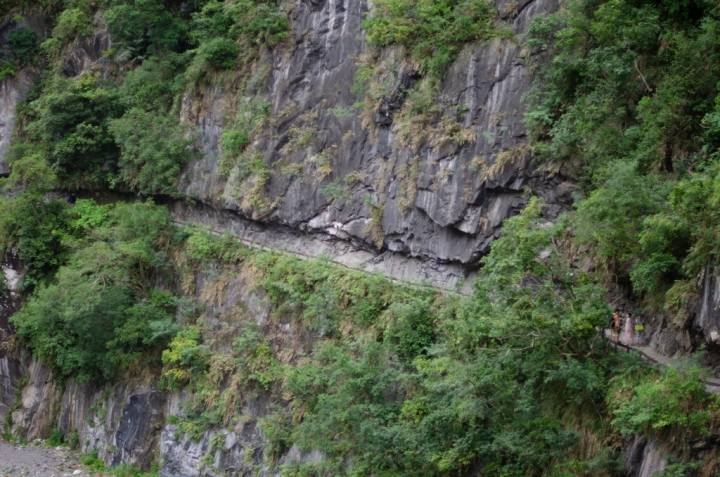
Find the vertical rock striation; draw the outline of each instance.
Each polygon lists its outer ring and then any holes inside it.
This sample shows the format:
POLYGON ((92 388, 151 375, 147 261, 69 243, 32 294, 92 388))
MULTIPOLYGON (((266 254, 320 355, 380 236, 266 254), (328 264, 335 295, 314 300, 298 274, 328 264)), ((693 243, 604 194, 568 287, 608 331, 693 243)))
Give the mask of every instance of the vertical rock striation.
MULTIPOLYGON (((186 94, 183 101, 182 121, 198 128, 202 158, 189 165, 179 183, 185 195, 224 211, 232 211, 248 219, 343 241, 377 255, 386 252, 433 263, 430 267, 451 263, 470 270, 498 235, 503 220, 525 206, 524 189, 528 186, 547 200, 549 216, 554 216, 571 203, 570 190, 563 175, 542 175, 533 169, 525 137, 522 97, 533 81, 519 39, 533 17, 556 9, 555 0, 534 0, 519 3, 500 1, 497 5, 506 27, 516 36, 467 46, 445 76, 436 98, 440 111, 418 130, 406 131, 412 124, 398 124, 397 116, 407 98, 403 92, 420 82, 418 73, 397 47, 382 52, 377 60, 387 71, 390 92, 372 112, 353 106, 361 98, 351 91, 358 64, 370 54, 363 38, 362 21, 368 10, 367 2, 355 0, 296 2, 291 14, 292 34, 287 44, 263 55, 255 68, 255 75, 267 76, 267 86, 248 90, 241 98, 216 84, 186 94), (225 178, 218 165, 221 157, 220 137, 239 104, 247 104, 260 98, 271 106, 270 121, 248 150, 270 167, 270 179, 258 192, 256 176, 239 176, 237 168, 225 178), (332 196, 326 189, 334 184, 344 185, 348 193, 332 196), (301 133, 311 139, 298 145, 297 136, 301 133), (255 203, 248 199, 251 190, 257 195, 255 203)), ((414 279, 429 278, 420 272, 414 279)))

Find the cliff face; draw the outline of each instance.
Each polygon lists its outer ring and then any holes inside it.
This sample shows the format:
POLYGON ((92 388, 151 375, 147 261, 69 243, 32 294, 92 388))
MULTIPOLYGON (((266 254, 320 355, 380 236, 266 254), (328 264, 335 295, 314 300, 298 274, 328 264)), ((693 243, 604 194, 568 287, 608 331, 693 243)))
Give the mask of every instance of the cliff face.
POLYGON ((547 199, 551 216, 570 203, 571 184, 560 174, 540 174, 529 164, 529 151, 525 144, 522 97, 532 82, 518 39, 533 16, 553 10, 555 2, 547 0, 516 2, 498 2, 498 11, 512 11, 504 21, 517 37, 466 47, 445 77, 437 98, 440 111, 429 123, 406 131, 411 125, 397 123, 396 116, 406 98, 405 91, 421 79, 411 63, 396 49, 383 51, 378 60, 388 92, 376 111, 368 112, 352 106, 360 99, 350 91, 359 62, 368 55, 361 26, 368 7, 365 1, 333 0, 321 2, 296 2, 291 13, 292 33, 286 45, 264 55, 255 70, 267 76, 267 84, 245 97, 216 85, 184 96, 182 119, 199 129, 203 157, 188 167, 179 183, 187 196, 262 223, 281 225, 297 231, 351 244, 379 256, 376 261, 391 260, 394 255, 408 256, 426 264, 404 274, 408 278, 433 278, 433 269, 441 271, 437 281, 452 285, 464 269, 473 268, 499 232, 502 221, 524 206, 523 188, 529 187, 547 199), (241 181, 233 171, 226 180, 218 170, 219 142, 226 120, 238 106, 262 99, 271 105, 271 119, 249 149, 271 167, 271 178, 261 192, 261 205, 251 205, 247 194, 259 178, 251 176, 241 181), (325 190, 328 184, 346 184, 347 193, 333 199, 325 190), (312 136, 308 143, 296 144, 299 132, 312 136))
MULTIPOLYGON (((544 198, 549 206, 545 212, 551 219, 572 202, 573 184, 560 173, 539 172, 532 166, 524 135, 522 98, 532 83, 520 39, 532 18, 556 8, 554 0, 500 1, 496 6, 502 14, 501 24, 513 32, 506 38, 467 46, 445 76, 436 98, 438 112, 397 122, 396 115, 402 109, 408 90, 422 80, 415 67, 398 48, 385 50, 374 60, 365 43, 361 23, 368 10, 367 2, 351 0, 315 2, 298 1, 289 5, 292 34, 281 46, 263 52, 253 68, 252 85, 239 90, 238 81, 219 80, 187 90, 182 100, 181 120, 189 126, 202 156, 186 168, 179 181, 180 190, 189 198, 244 223, 234 228, 280 227, 307 243, 318 243, 316 248, 335 256, 360 251, 361 262, 373 261, 369 267, 402 279, 429 280, 440 286, 452 286, 465 278, 498 235, 503 220, 525 206, 525 187, 544 198), (248 150, 270 167, 270 179, 261 186, 257 174, 239 176, 237 167, 229 171, 221 169, 220 137, 230 122, 244 120, 237 110, 259 102, 271 105, 268 119, 248 150), (351 91, 359 64, 376 61, 375 79, 387 92, 376 109, 356 105, 362 98, 351 91), (343 190, 338 195, 327 192, 332 185, 343 190)), ((71 78, 87 71, 106 71, 102 52, 111 45, 99 14, 94 21, 97 33, 74 41, 62 72, 71 78)), ((29 72, 0 81, 0 174, 9 172, 4 162, 15 122, 15 108, 37 76, 29 72)), ((296 250, 296 245, 270 236, 257 239, 296 250)), ((26 21, 31 28, 42 24, 41 14, 26 21)))
MULTIPOLYGON (((400 50, 383 51, 378 61, 388 69, 383 75, 389 92, 376 112, 363 119, 362 108, 352 108, 358 97, 350 91, 360 58, 367 54, 361 24, 369 4, 358 0, 293 1, 290 19, 293 32, 284 45, 263 54, 254 69, 262 85, 251 91, 235 91, 233 85, 220 82, 196 88, 183 96, 181 118, 192 130, 203 156, 185 169, 179 181, 181 191, 196 203, 177 202, 170 208, 178 222, 200 222, 250 241, 309 256, 329 255, 345 265, 408 280, 426 279, 439 286, 453 286, 466 277, 499 232, 502 221, 525 206, 523 187, 529 186, 546 198, 551 216, 569 203, 571 187, 562 175, 549 176, 535 171, 530 163, 522 121, 522 97, 532 82, 518 39, 500 39, 468 46, 446 75, 437 99, 441 109, 433 121, 403 138, 393 118, 405 101, 405 90, 421 79, 400 50), (252 176, 240 181, 236 170, 222 174, 219 138, 241 105, 260 100, 271 104, 271 119, 249 148, 271 167, 270 181, 259 191, 260 206, 246 199, 258 177, 252 176), (335 200, 322 192, 329 184, 340 182, 347 191, 335 200), (312 136, 310 143, 296 146, 298 131, 312 136), (482 175, 478 166, 491 172, 482 175)), ((181 392, 169 393, 158 390, 154 373, 102 388, 70 381, 61 389, 48 368, 18 351, 0 359, 6 377, 0 395, 0 411, 11 411, 5 425, 31 440, 47 436, 55 425, 68 440, 76 439, 83 451, 97 450, 107 464, 129 463, 146 467, 153 461, 163 462, 162 476, 244 475, 248 472, 270 473, 264 438, 256 423, 274 404, 262 399, 247 399, 235 425, 219 431, 206 431, 197 438, 179 434, 177 425, 168 423, 167 416, 179 414, 189 396, 181 392)), ((102 51, 110 45, 102 30, 91 37, 75 41, 63 72, 70 77, 88 70, 104 70, 102 51)), ((270 311, 241 280, 231 284, 221 304, 214 303, 206 316, 221 315, 239 306, 250 311, 256 323, 263 325, 270 311)), ((6 153, 14 123, 16 103, 25 95, 33 79, 20 77, 2 81, 0 159, 6 153)), ((503 21, 520 36, 533 16, 555 9, 554 0, 533 0, 508 8, 512 2, 500 1, 497 9, 508 12, 503 21)), ((290 326, 282 331, 283 347, 300 351, 316 338, 290 326)), ((279 459, 278 465, 322 459, 321 453, 303 454, 294 446, 279 459)), ((215 319, 208 323, 219 335, 234 336, 238 325, 215 319)), ((200 297, 207 282, 200 283, 195 297, 200 297)))
MULTIPOLYGON (((184 169, 178 185, 187 200, 171 201, 170 208, 176 221, 205 223, 220 232, 229 232, 252 244, 279 248, 304 256, 328 255, 341 264, 406 280, 426 280, 440 287, 456 287, 469 277, 500 231, 503 220, 524 208, 527 188, 544 198, 546 219, 553 219, 571 204, 574 184, 570 173, 541 171, 531 162, 523 124, 523 98, 533 80, 519 39, 533 17, 557 9, 555 0, 497 1, 502 23, 515 35, 467 46, 446 74, 437 95, 438 111, 428 118, 397 119, 410 87, 422 80, 415 67, 397 47, 380 52, 374 79, 383 83, 387 92, 376 109, 368 111, 354 104, 361 99, 352 92, 353 79, 362 62, 370 60, 361 25, 369 4, 359 0, 298 0, 287 4, 293 33, 280 47, 263 52, 253 68, 253 85, 239 91, 235 81, 218 79, 185 92, 180 114, 202 154, 184 169), (269 118, 248 149, 270 168, 269 180, 262 182, 257 174, 241 175, 237 166, 223 171, 220 137, 242 108, 258 100, 269 104, 269 118), (330 194, 328 187, 338 185, 343 193, 330 194)), ((275 402, 248 397, 236 422, 224 429, 202 432, 198 438, 180 434, 167 417, 178 414, 189 397, 186 393, 160 391, 156 371, 105 388, 71 381, 60 388, 47 367, 18 350, 8 354, 3 348, 0 352, 0 423, 30 439, 45 437, 56 425, 69 440, 75 438, 84 452, 96 449, 107 464, 126 462, 145 467, 152 461, 163 461, 162 475, 173 476, 271 474, 264 437, 257 424, 275 402)), ((720 295, 714 271, 708 268, 703 276, 703 296, 688 322, 696 334, 677 335, 656 326, 653 344, 668 355, 691 347, 693 338, 712 342, 720 322, 720 295)), ((9 173, 3 160, 15 125, 16 107, 37 77, 29 70, 0 82, 0 175, 9 173)), ((259 325, 268 325, 269 306, 239 278, 226 286, 223 298, 209 303, 208 317, 224 316, 240 306, 259 325)), ((75 41, 63 71, 70 78, 92 69, 106 72, 102 53, 111 43, 97 16, 94 35, 75 41)), ((650 475, 666 466, 657 444, 637 441, 628 446, 628 465, 638 475, 650 475)), ((283 324, 281 346, 301 354, 320 334, 283 324)), ((210 317, 214 350, 220 350, 238 331, 238 324, 210 317)), ((16 295, 0 301, 0 338, 5 343, 10 333, 7 319, 18 306, 16 295)), ((322 459, 320 452, 302 453, 294 446, 280 457, 279 464, 322 459)), ((10 257, 4 266, 7 284, 21 271, 16 257, 10 257)), ((194 298, 200 299, 213 283, 206 276, 198 281, 194 298)), ((27 24, 42 31, 40 15, 27 24)))
MULTIPOLYGON (((79 384, 71 379, 63 386, 59 385, 46 365, 20 352, 1 355, 0 369, 8 370, 0 396, 0 409, 11 411, 0 415, 0 423, 7 431, 30 440, 47 437, 53 428, 60 429, 66 442, 75 442, 83 452, 98 451, 98 456, 111 466, 126 462, 146 469, 154 461, 164 463, 160 474, 170 477, 195 476, 281 475, 272 471, 266 448, 267 439, 258 428, 258 420, 268 414, 273 406, 282 405, 262 396, 243 396, 244 403, 233 424, 222 429, 205 431, 195 436, 180 432, 177 423, 172 423, 168 416, 182 414, 183 407, 192 397, 189 391, 167 392, 157 388, 157 371, 147 370, 144 376, 126 376, 122 382, 105 385, 79 384)), ((270 308, 264 296, 251 291, 245 279, 238 275, 226 285, 226 293, 207 303, 207 326, 210 330, 204 338, 214 351, 227 351, 232 338, 239 334, 243 322, 227 318, 241 309, 267 333, 276 336, 288 356, 302 355, 323 332, 309 332, 296 324, 279 325, 269 321, 270 308)), ((293 446, 274 464, 279 465, 317 460, 323 457, 319 452, 302 453, 293 446)), ((197 277, 195 298, 200 299, 214 293, 216 275, 212 273, 197 277)))
MULTIPOLYGON (((333 255, 344 255, 351 251, 365 251, 362 261, 372 258, 372 267, 399 278, 430 280, 438 285, 453 286, 478 265, 478 260, 498 235, 503 220, 525 206, 525 187, 544 198, 549 206, 545 212, 551 219, 572 202, 573 183, 560 173, 539 172, 532 166, 524 135, 522 98, 532 83, 520 39, 532 18, 555 9, 555 1, 498 2, 502 25, 513 32, 506 38, 467 46, 445 76, 435 99, 438 110, 423 117, 396 119, 407 97, 407 91, 422 80, 415 67, 397 47, 384 51, 374 60, 363 38, 362 21, 369 9, 366 1, 332 1, 295 2, 289 5, 292 33, 281 46, 263 52, 254 66, 250 85, 241 90, 238 81, 222 79, 190 89, 183 96, 181 118, 189 127, 202 156, 186 168, 179 181, 180 190, 189 198, 243 222, 237 229, 264 227, 282 228, 333 255), (270 179, 260 186, 257 174, 239 175, 237 167, 222 171, 220 137, 230 122, 246 120, 237 111, 259 102, 271 105, 268 119, 248 150, 270 168, 270 179), (351 91, 358 66, 375 61, 375 79, 387 92, 375 109, 356 105, 362 98, 351 91), (334 194, 327 191, 334 186, 342 191, 334 194)), ((74 41, 62 72, 71 78, 87 71, 106 71, 102 52, 111 45, 99 14, 94 21, 96 33, 74 41)), ((0 82, 3 93, 0 105, 0 162, 6 154, 15 122, 15 108, 36 77, 27 72, 0 82)), ((43 24, 41 15, 26 21, 30 27, 43 24)), ((270 236, 257 239, 296 248, 270 236)))

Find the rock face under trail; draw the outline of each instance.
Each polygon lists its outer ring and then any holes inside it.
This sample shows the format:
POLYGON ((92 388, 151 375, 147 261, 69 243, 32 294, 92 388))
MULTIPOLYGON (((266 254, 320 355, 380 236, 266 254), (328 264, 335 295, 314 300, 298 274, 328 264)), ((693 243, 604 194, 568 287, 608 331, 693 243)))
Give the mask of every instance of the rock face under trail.
POLYGON ((625 460, 626 468, 630 475, 637 477, 651 477, 663 471, 667 465, 666 454, 658 445, 656 441, 652 440, 649 441, 641 436, 636 436, 633 440, 625 454, 625 460))
POLYGON ((0 426, 4 424, 6 414, 16 398, 19 383, 23 375, 19 361, 8 356, 7 347, 13 331, 9 319, 20 306, 20 297, 18 287, 23 271, 17 251, 11 251, 2 262, 2 276, 0 276, 0 288, 5 292, 0 295, 0 426))
POLYGON ((354 269, 372 273, 380 273, 392 279, 413 284, 424 284, 468 294, 472 293, 472 282, 473 274, 457 263, 442 263, 391 252, 374 253, 366 249, 362 244, 352 240, 337 240, 332 236, 302 231, 281 225, 250 220, 237 213, 230 213, 184 202, 175 202, 168 205, 176 224, 200 224, 207 227, 215 233, 232 235, 248 246, 281 251, 304 258, 317 258, 326 257, 335 263, 354 269))
MULTIPOLYGON (((110 466, 125 462, 146 469, 153 461, 164 462, 160 474, 168 476, 210 476, 223 475, 231 477, 261 470, 259 475, 276 475, 270 468, 265 448, 267 442, 258 425, 258 420, 267 414, 275 404, 263 397, 247 399, 232 425, 216 430, 205 431, 194 437, 178 432, 178 425, 167 417, 182 414, 183 404, 192 397, 185 391, 169 392, 158 387, 157 374, 149 371, 146 376, 138 376, 102 386, 79 384, 71 378, 62 389, 56 382, 48 368, 38 361, 20 353, 3 358, 18 368, 16 383, 25 377, 19 402, 13 394, 0 401, 6 409, 12 407, 10 432, 16 437, 22 436, 29 441, 49 436, 52 429, 58 428, 66 442, 78 442, 80 452, 98 451, 98 457, 110 466)), ((270 304, 252 291, 239 274, 228 285, 228 292, 221 300, 207 303, 208 328, 216 330, 218 340, 208 339, 216 352, 225 349, 221 338, 237 334, 242 322, 229 323, 219 318, 231 314, 233 310, 242 309, 260 326, 279 327, 268 321, 270 304)), ((316 337, 305 336, 298 326, 287 325, 280 334, 283 348, 298 353, 316 337)), ((281 463, 310 461, 319 458, 317 453, 303 454, 293 447, 280 458, 281 463)), ((197 284, 197 297, 214 284, 213 276, 199 276, 197 284)))

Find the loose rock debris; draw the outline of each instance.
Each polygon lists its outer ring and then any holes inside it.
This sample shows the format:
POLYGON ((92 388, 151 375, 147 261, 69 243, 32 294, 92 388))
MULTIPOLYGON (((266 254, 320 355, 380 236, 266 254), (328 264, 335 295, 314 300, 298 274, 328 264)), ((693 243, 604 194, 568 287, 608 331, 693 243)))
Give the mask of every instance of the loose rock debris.
POLYGON ((80 462, 76 453, 62 447, 50 448, 46 447, 40 442, 22 446, 0 440, 0 477, 86 477, 98 475, 85 470, 80 462))

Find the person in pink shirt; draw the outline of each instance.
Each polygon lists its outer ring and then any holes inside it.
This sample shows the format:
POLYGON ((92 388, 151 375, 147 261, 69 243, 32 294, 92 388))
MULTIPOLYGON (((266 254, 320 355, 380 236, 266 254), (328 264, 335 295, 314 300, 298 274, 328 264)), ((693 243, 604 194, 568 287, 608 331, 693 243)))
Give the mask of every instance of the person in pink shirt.
POLYGON ((620 342, 628 346, 632 346, 634 343, 634 330, 633 321, 631 317, 630 313, 627 313, 623 327, 623 330, 620 337, 620 342))

